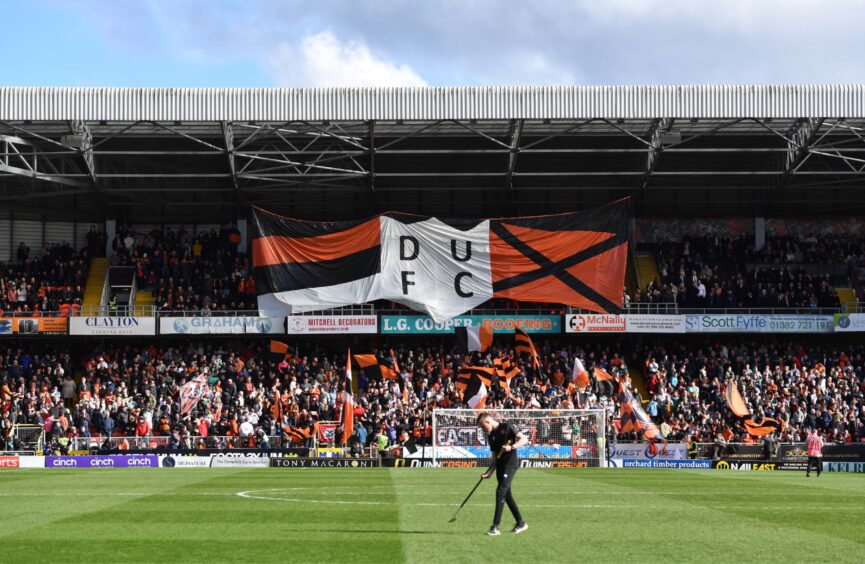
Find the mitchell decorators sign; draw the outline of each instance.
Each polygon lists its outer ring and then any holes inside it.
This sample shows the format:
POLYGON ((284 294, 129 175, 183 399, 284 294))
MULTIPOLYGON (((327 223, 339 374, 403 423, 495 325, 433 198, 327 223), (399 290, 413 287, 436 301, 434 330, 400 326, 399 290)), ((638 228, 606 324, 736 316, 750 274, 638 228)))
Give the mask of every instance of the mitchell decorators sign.
POLYGON ((246 316, 215 317, 166 317, 160 318, 160 334, 285 334, 285 317, 274 318, 268 317, 246 316))
POLYGON ((324 315, 307 315, 302 316, 288 316, 287 321, 287 334, 326 334, 330 333, 343 334, 375 334, 378 329, 378 319, 376 315, 334 315, 330 316, 324 315))
POLYGON ((388 299, 425 313, 439 323, 469 311, 494 298, 569 305, 596 312, 616 312, 621 306, 629 239, 630 201, 624 200, 597 209, 556 215, 516 218, 451 220, 390 212, 370 219, 338 222, 313 222, 290 219, 254 207, 252 252, 259 310, 268 315, 290 315, 388 299))

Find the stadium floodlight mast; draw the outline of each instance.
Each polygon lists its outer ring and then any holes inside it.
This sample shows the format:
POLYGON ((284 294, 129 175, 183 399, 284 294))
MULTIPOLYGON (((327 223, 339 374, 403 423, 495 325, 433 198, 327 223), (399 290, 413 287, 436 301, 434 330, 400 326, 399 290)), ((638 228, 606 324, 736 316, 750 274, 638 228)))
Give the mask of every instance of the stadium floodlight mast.
MULTIPOLYGON (((606 438, 607 417, 604 409, 491 409, 486 411, 494 420, 510 422, 529 439, 528 445, 522 448, 520 454, 522 467, 607 467, 606 438)), ((434 465, 450 463, 465 463, 474 460, 480 468, 492 461, 485 434, 476 425, 478 411, 473 409, 434 409, 432 420, 432 459, 434 465)))

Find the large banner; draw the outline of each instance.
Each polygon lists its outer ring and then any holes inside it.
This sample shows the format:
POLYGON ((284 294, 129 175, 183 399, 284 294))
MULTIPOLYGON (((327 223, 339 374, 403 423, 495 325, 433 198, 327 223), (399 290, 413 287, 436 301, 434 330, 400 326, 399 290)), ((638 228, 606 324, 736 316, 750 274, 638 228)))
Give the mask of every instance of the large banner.
POLYGON ((161 334, 274 334, 285 334, 285 317, 270 317, 240 316, 241 317, 166 317, 160 318, 159 330, 161 334))
POLYGON ((307 316, 290 316, 287 320, 287 334, 376 334, 378 329, 378 319, 376 315, 332 316, 322 316, 311 315, 307 316))
POLYGON ((74 317, 69 319, 69 329, 70 335, 128 336, 151 336, 156 334, 156 317, 131 317, 123 316, 121 317, 74 317))
POLYGON ((704 315, 685 315, 685 330, 689 333, 828 333, 833 331, 833 317, 826 315, 795 315, 708 314, 704 315))
POLYGON ((453 334, 456 327, 489 326, 493 333, 513 334, 515 329, 519 328, 528 333, 556 334, 561 333, 561 316, 557 315, 461 315, 449 320, 437 321, 427 315, 381 315, 381 334, 453 334))
POLYGON ((865 332, 865 314, 835 314, 833 319, 834 331, 839 332, 865 332))
POLYGON ((426 313, 438 323, 466 312, 494 297, 521 301, 564 304, 596 312, 617 312, 621 307, 630 229, 630 201, 624 200, 595 210, 546 216, 481 220, 444 220, 430 217, 391 213, 365 220, 325 223, 296 220, 253 208, 253 222, 256 232, 252 247, 259 310, 262 315, 288 315, 386 299, 426 313))
POLYGON ((62 317, 55 318, 47 317, 24 318, 18 317, 12 318, 0 318, 0 336, 21 335, 63 335, 67 334, 68 328, 68 318, 62 317))

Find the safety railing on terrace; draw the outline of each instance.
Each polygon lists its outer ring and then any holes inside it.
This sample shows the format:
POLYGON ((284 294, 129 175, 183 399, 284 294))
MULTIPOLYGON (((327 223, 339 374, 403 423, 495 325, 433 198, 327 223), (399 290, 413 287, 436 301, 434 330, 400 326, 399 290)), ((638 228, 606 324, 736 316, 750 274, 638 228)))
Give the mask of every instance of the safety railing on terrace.
MULTIPOLYGON (((131 436, 110 438, 95 436, 89 437, 77 437, 70 439, 69 451, 88 451, 94 449, 119 450, 128 450, 171 449, 172 447, 180 449, 204 449, 263 448, 255 437, 221 436, 211 436, 205 437, 191 436, 181 441, 179 445, 172 445, 170 436, 147 436, 139 437, 131 436)), ((291 443, 283 436, 270 436, 268 442, 269 448, 279 448, 302 445, 296 443, 291 443)))
MULTIPOLYGON (((129 316, 162 317, 231 317, 260 316, 258 309, 238 310, 161 310, 151 305, 135 305, 133 306, 118 306, 113 310, 106 306, 82 306, 59 311, 1 311, 0 317, 18 317, 22 318, 43 317, 125 317, 129 316)), ((621 310, 622 315, 682 315, 687 314, 710 315, 823 315, 865 313, 865 306, 858 301, 838 308, 813 308, 807 307, 775 308, 682 308, 674 303, 659 303, 633 304, 621 310)), ((464 315, 505 316, 524 315, 597 314, 597 312, 565 306, 551 306, 546 308, 513 309, 505 308, 478 308, 468 311, 464 315)), ((403 309, 376 309, 371 303, 316 312, 308 312, 297 314, 303 316, 330 316, 385 315, 419 316, 425 314, 413 310, 403 309)), ((273 317, 283 316, 274 312, 273 317)))

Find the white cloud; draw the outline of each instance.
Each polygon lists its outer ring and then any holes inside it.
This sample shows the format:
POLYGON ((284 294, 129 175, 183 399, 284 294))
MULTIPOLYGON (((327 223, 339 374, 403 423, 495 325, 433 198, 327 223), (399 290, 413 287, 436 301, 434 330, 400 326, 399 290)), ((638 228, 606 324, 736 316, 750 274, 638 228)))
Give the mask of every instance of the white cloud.
POLYGON ((283 42, 268 59, 267 66, 275 81, 280 86, 307 87, 362 86, 424 86, 428 83, 408 65, 398 65, 385 58, 374 53, 363 43, 356 41, 341 42, 330 30, 317 33, 304 35, 297 44, 283 42))

